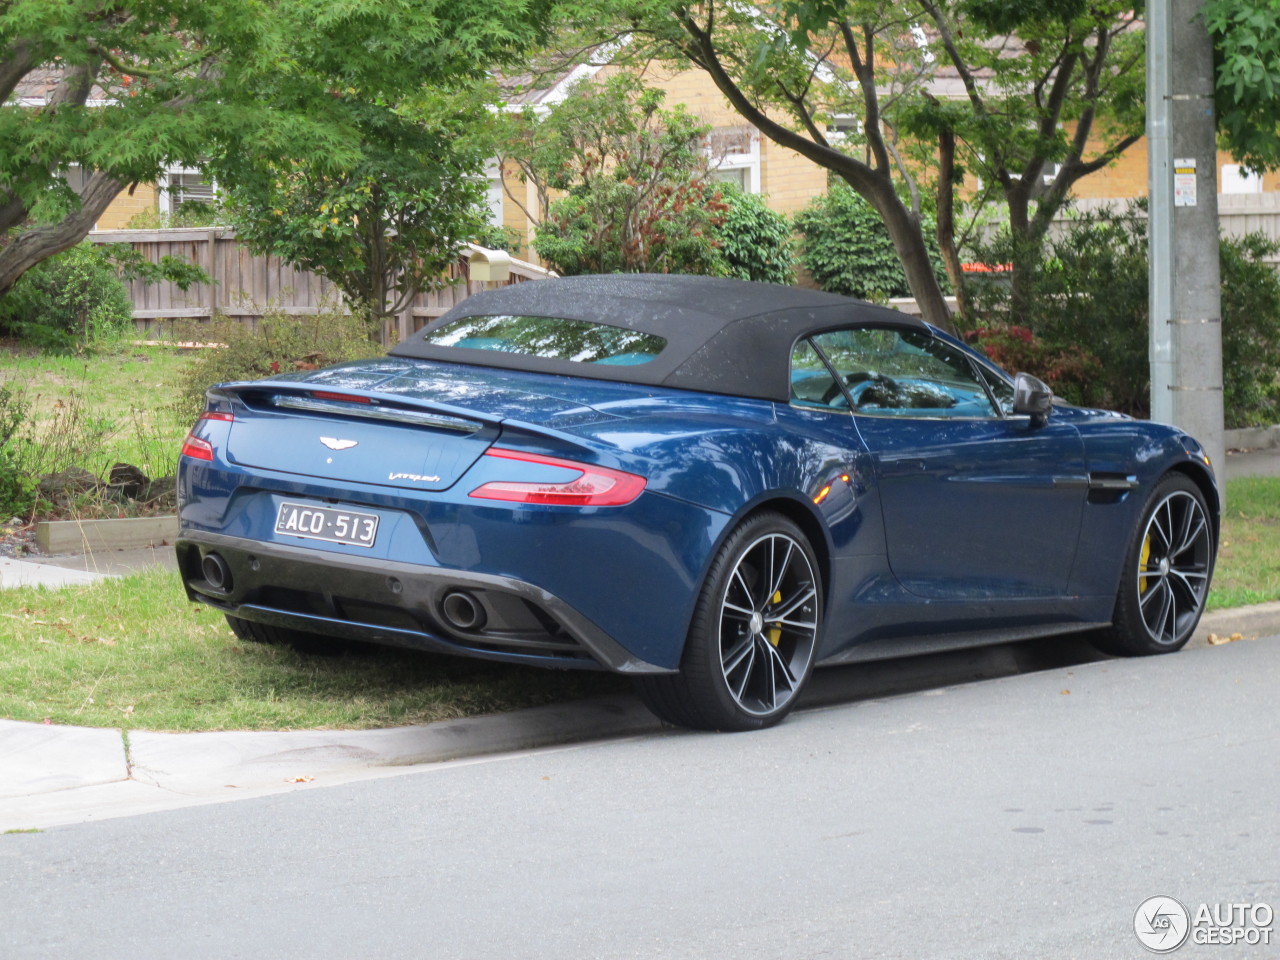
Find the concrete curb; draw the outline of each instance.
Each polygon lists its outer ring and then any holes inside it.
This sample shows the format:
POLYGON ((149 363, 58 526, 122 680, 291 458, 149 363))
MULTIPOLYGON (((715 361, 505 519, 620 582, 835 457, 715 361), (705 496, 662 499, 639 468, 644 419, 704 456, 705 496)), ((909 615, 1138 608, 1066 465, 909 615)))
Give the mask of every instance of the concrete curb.
MULTIPOLYGON (((0 720, 0 831, 55 825, 274 793, 318 780, 331 784, 386 773, 386 769, 660 732, 662 725, 634 698, 619 696, 525 709, 504 714, 390 729, 266 732, 160 733, 57 726, 0 720)), ((927 657, 875 662, 819 673, 802 709, 1084 662, 1106 658, 1092 652, 1083 638, 1054 639, 937 654, 927 657)), ((1254 637, 1280 635, 1280 602, 1206 613, 1188 648, 1207 647, 1209 635, 1254 637)))
POLYGON ((136 780, 179 791, 201 790, 233 784, 237 787, 282 783, 356 767, 409 766, 657 731, 662 726, 638 701, 620 696, 526 709, 505 714, 447 721, 411 727, 352 731, 232 732, 186 734, 133 732, 129 735, 132 777, 136 780))
POLYGON ((1243 428, 1224 431, 1225 446, 1229 449, 1257 450, 1262 449, 1272 449, 1280 446, 1280 424, 1267 427, 1243 428))
POLYGON ((0 558, 0 589, 28 586, 43 586, 54 589, 66 586, 90 584, 106 576, 100 573, 68 569, 30 561, 10 558, 0 558))
POLYGON ((0 798, 17 797, 67 790, 127 779, 128 769, 121 731, 112 729, 55 726, 0 720, 0 798))
POLYGON ((1280 600, 1248 606, 1215 611, 1204 614, 1189 645, 1206 645, 1211 633, 1225 639, 1236 633, 1246 636, 1267 636, 1280 634, 1280 600))

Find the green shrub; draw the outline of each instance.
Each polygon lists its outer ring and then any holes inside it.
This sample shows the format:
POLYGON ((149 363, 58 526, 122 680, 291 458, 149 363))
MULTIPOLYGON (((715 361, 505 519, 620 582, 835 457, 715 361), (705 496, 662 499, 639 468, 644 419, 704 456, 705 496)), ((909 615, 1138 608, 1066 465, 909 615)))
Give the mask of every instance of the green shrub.
MULTIPOLYGON (((1062 234, 1046 243, 1043 255, 1024 266, 1023 305, 1015 317, 1009 289, 993 284, 972 289, 975 306, 989 328, 1022 325, 1031 331, 1047 357, 1082 349, 1097 362, 1089 377, 1053 379, 1051 367, 1027 370, 1046 379, 1071 402, 1120 410, 1142 417, 1148 416, 1150 391, 1147 222, 1138 206, 1122 212, 1099 211, 1081 215, 1062 234)), ((1280 422, 1280 279, 1264 259, 1280 248, 1259 233, 1242 238, 1223 238, 1220 243, 1225 424, 1229 428, 1280 422)), ((1010 262, 1017 253, 1005 235, 975 254, 988 263, 1010 262)))
POLYGON ((204 348, 177 376, 174 385, 176 413, 186 421, 192 421, 204 410, 206 389, 219 382, 258 379, 278 374, 318 368, 335 362, 377 355, 383 350, 368 339, 368 322, 363 317, 330 309, 314 315, 291 316, 270 310, 253 326, 232 321, 224 317, 205 324, 186 326, 175 331, 179 339, 221 345, 204 348))
POLYGON ((1227 428, 1280 424, 1280 277, 1266 258, 1280 251, 1280 245, 1258 232, 1241 238, 1223 239, 1220 249, 1222 288, 1224 399, 1227 428))
MULTIPOLYGON (((795 216, 795 226, 800 235, 800 262, 822 290, 872 300, 909 296, 910 292, 901 264, 884 223, 871 205, 847 185, 837 182, 832 184, 827 193, 815 198, 795 216)), ((946 274, 935 244, 928 243, 934 272, 946 289, 946 274)), ((925 232, 927 237, 933 232, 929 227, 925 232)))
POLYGON ((20 393, 15 393, 6 386, 0 384, 0 522, 12 516, 25 514, 30 504, 32 485, 30 475, 15 455, 14 438, 27 419, 28 405, 25 397, 20 393))
POLYGON ((162 212, 156 207, 149 207, 132 216, 127 224, 127 229, 197 228, 216 225, 227 225, 230 219, 224 207, 219 203, 208 203, 200 201, 188 201, 167 212, 162 212))
POLYGON ((36 265, 26 272, 0 300, 0 329, 23 341, 48 349, 71 349, 114 339, 132 330, 132 305, 128 292, 108 259, 108 253, 88 243, 83 243, 36 265))
POLYGON ((723 201, 729 206, 723 222, 716 231, 721 256, 725 262, 727 275, 746 280, 790 284, 795 282, 795 263, 793 233, 787 218, 769 209, 761 196, 747 193, 732 183, 721 183, 720 187, 723 201))
POLYGON ((638 188, 628 181, 601 177, 552 202, 531 244, 541 258, 562 275, 628 272, 671 273, 722 275, 726 269, 716 245, 717 231, 727 210, 712 182, 691 177, 655 185, 642 202, 637 200, 638 188))
POLYGON ((1027 372, 1037 376, 1048 384, 1058 396, 1068 399, 1080 396, 1087 385, 1095 379, 1100 370, 1100 363, 1096 357, 1078 345, 1051 345, 1036 337, 1028 327, 1006 323, 992 323, 965 334, 965 339, 976 346, 995 362, 1010 373, 1027 372))

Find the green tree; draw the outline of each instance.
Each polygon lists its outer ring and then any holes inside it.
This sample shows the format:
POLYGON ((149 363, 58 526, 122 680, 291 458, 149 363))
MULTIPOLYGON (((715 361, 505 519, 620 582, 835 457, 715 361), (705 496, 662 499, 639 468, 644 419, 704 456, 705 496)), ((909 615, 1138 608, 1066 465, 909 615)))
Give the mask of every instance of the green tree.
POLYGON ((468 97, 426 90, 392 110, 350 94, 338 97, 352 130, 358 130, 363 147, 353 163, 336 164, 327 158, 301 157, 285 160, 244 151, 220 154, 210 167, 236 187, 226 194, 227 210, 240 238, 255 252, 270 254, 331 279, 358 310, 373 320, 400 313, 419 291, 438 285, 468 239, 481 234, 488 224, 484 182, 479 176, 486 157, 472 134, 488 115, 468 97))
POLYGON ((0 295, 31 266, 81 240, 116 194, 133 184, 155 181, 169 163, 195 164, 212 154, 308 159, 339 171, 357 166, 370 125, 353 126, 346 100, 354 97, 391 111, 416 89, 477 73, 537 40, 549 13, 549 0, 515 0, 497 7, 479 0, 97 0, 5 0, 0 5, 0 250, 0 295), (38 104, 16 98, 33 86, 46 95, 38 104), (83 186, 72 191, 66 175, 77 166, 83 186))
POLYGON ((964 314, 968 312, 958 250, 972 237, 973 219, 966 228, 958 226, 959 193, 964 172, 976 173, 982 186, 968 206, 979 212, 994 198, 1003 201, 1012 247, 1011 297, 1017 310, 1027 266, 1039 259, 1048 229, 1079 180, 1109 165, 1142 136, 1145 122, 1145 33, 1132 0, 1031 0, 1013 5, 1001 0, 916 0, 915 6, 929 32, 928 51, 959 78, 964 98, 947 100, 925 90, 906 98, 894 119, 916 138, 916 166, 933 185, 936 197, 938 244, 964 314))
POLYGON ((515 164, 523 181, 533 185, 538 201, 535 209, 510 195, 535 225, 534 249, 560 273, 613 272, 665 272, 724 273, 726 269, 716 247, 716 232, 727 211, 701 145, 709 129, 681 105, 668 109, 663 106, 664 92, 645 87, 638 77, 621 73, 600 84, 587 81, 574 84, 565 99, 542 117, 530 110, 504 117, 497 150, 504 163, 515 164))
POLYGON ((1037 240, 1073 182, 1108 163, 1137 137, 1133 96, 1141 88, 1141 40, 1130 9, 1117 0, 1043 0, 1015 5, 988 0, 782 0, 767 4, 706 0, 691 5, 662 0, 580 0, 595 20, 636 38, 627 50, 638 59, 654 56, 703 69, 737 112, 773 141, 831 171, 866 200, 882 220, 925 318, 946 329, 952 322, 923 237, 929 206, 937 206, 936 235, 955 285, 959 283, 957 210, 965 171, 973 168, 1008 203, 1014 230, 1037 240), (955 96, 942 97, 932 84, 945 70, 957 76, 955 96), (928 199, 930 181, 937 192, 936 204, 928 199), (913 137, 926 151, 911 150, 913 137))
POLYGON ((1205 24, 1215 44, 1217 124, 1224 144, 1238 161, 1257 171, 1280 168, 1280 0, 1206 0, 1201 9, 1205 24))

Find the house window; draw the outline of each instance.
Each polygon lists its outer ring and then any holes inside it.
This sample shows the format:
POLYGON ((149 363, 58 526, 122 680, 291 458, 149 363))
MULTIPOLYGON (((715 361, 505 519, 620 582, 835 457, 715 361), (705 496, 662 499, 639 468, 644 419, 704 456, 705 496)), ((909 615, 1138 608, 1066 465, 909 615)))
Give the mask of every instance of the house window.
POLYGON ((171 213, 184 203, 197 203, 212 204, 216 202, 216 185, 203 171, 196 168, 171 167, 160 177, 158 201, 160 212, 171 213))
POLYGON ((858 142, 862 140, 863 126, 861 119, 851 115, 834 115, 828 120, 826 136, 828 143, 837 147, 851 142, 858 142))
POLYGON ((707 137, 705 149, 711 165, 713 178, 720 181, 736 182, 746 193, 760 193, 760 149, 759 134, 751 126, 714 129, 707 137))
POLYGON ((489 223, 493 226, 502 227, 504 223, 503 206, 504 191, 501 166, 494 159, 486 164, 487 193, 486 198, 489 211, 489 223))
POLYGON ((1263 188, 1261 175, 1239 164, 1227 164, 1222 166, 1221 174, 1222 190, 1223 194, 1242 194, 1261 193, 1263 188))

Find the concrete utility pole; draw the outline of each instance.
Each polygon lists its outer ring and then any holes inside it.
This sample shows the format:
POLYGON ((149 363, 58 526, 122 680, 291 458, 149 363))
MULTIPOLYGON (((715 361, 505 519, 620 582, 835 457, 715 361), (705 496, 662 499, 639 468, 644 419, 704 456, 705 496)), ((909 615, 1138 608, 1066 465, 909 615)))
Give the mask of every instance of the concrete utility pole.
POLYGON ((1150 0, 1147 6, 1147 88, 1150 195, 1150 303, 1151 419, 1179 426, 1204 444, 1222 481, 1225 460, 1219 255, 1213 57, 1212 43, 1200 17, 1201 0, 1150 0))

